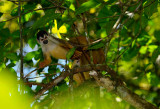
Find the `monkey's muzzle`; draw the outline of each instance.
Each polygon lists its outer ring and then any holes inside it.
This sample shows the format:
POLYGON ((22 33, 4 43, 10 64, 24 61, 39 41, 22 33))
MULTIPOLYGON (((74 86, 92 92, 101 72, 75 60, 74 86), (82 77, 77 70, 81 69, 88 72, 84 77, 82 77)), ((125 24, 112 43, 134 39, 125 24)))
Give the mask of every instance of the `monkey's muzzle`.
POLYGON ((43 43, 44 44, 48 44, 48 40, 44 40, 43 43))

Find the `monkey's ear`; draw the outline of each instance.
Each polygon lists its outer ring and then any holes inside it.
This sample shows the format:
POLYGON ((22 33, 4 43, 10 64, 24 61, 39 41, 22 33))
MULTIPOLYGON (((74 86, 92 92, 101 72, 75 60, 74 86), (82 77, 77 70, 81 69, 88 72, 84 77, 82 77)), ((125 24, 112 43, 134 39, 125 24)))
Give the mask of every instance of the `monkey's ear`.
POLYGON ((40 42, 40 37, 37 37, 36 39, 39 44, 40 42))
POLYGON ((37 38, 37 42, 40 43, 40 42, 37 38))

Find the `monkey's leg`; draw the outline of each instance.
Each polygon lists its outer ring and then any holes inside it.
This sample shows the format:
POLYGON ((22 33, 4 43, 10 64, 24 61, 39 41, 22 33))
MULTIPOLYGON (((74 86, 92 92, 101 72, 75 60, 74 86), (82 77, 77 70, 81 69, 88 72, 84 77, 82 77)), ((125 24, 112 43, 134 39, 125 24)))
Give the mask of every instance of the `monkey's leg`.
MULTIPOLYGON (((78 85, 79 85, 84 82, 84 79, 81 73, 78 73, 73 75, 73 80, 75 80, 77 84, 78 85)), ((74 60, 73 65, 72 63, 72 68, 77 67, 75 66, 80 66, 80 61, 78 60, 74 60)))
POLYGON ((44 53, 44 56, 45 60, 39 63, 39 67, 42 68, 43 68, 50 64, 52 60, 51 59, 50 55, 46 53, 44 53))

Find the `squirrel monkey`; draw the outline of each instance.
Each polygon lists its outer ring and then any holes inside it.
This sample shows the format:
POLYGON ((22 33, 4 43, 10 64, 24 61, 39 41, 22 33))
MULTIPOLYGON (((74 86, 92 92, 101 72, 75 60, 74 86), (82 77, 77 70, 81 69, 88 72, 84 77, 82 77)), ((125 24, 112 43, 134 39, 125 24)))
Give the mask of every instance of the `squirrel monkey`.
MULTIPOLYGON (((69 50, 75 46, 73 45, 87 45, 88 43, 85 36, 80 36, 72 38, 68 41, 67 41, 50 36, 46 31, 42 30, 37 33, 37 40, 38 42, 41 46, 44 57, 44 61, 40 62, 39 67, 42 68, 50 64, 52 60, 51 61, 51 56, 57 59, 66 59, 66 55, 69 50)), ((70 58, 74 61, 73 62, 72 68, 76 66, 80 66, 90 64, 91 62, 89 50, 88 51, 86 46, 82 46, 84 47, 77 47, 77 48, 74 53, 72 57, 70 58)), ((94 64, 99 64, 103 63, 105 59, 104 58, 104 53, 102 49, 100 48, 101 49, 92 50, 92 52, 93 60, 94 64)), ((79 73, 73 75, 73 79, 78 83, 76 84, 81 84, 85 79, 89 79, 90 77, 88 72, 84 72, 83 74, 79 73)), ((93 42, 91 39, 90 42, 93 42)))

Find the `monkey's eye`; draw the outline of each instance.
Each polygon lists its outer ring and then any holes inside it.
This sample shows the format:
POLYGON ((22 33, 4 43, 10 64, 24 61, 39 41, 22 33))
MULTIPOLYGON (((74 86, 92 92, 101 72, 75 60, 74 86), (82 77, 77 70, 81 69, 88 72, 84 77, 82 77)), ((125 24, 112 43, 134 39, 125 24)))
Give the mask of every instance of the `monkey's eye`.
POLYGON ((43 39, 40 39, 40 41, 43 41, 43 39))
POLYGON ((45 39, 47 39, 46 35, 44 38, 45 39))
POLYGON ((44 39, 47 39, 47 37, 48 36, 44 35, 44 39))

